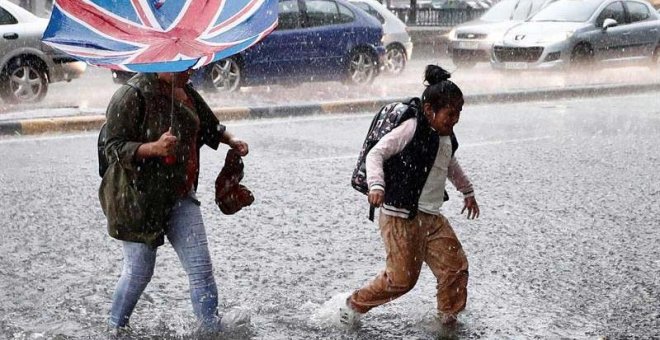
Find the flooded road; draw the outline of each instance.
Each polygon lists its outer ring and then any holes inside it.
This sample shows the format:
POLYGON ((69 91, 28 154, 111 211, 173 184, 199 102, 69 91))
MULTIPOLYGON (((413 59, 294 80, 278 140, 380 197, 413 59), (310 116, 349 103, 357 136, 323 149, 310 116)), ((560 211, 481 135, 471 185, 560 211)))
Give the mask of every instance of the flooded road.
MULTIPOLYGON (((467 102, 456 130, 461 146, 456 154, 473 182, 482 211, 480 220, 468 221, 460 215, 461 201, 456 191, 450 190, 450 200, 443 208, 465 248, 471 266, 467 309, 458 317, 461 324, 453 338, 463 339, 660 339, 660 234, 660 155, 657 144, 660 134, 660 95, 652 93, 646 95, 472 106, 467 102)), ((223 216, 213 202, 213 184, 226 152, 203 149, 199 192, 223 311, 238 305, 251 310, 253 326, 246 339, 439 339, 443 334, 433 319, 435 279, 425 266, 416 287, 409 294, 366 315, 359 331, 343 331, 325 327, 310 319, 330 297, 360 287, 384 267, 384 252, 376 225, 367 220, 367 199, 349 186, 350 174, 372 114, 233 122, 230 129, 251 144, 243 183, 255 193, 256 202, 234 216, 223 216)), ((106 236, 105 221, 97 200, 96 134, 0 139, 0 198, 0 339, 97 339, 106 337, 105 322, 121 263, 120 243, 106 236)), ((135 339, 194 339, 194 323, 185 276, 170 245, 160 247, 154 276, 131 318, 135 339)))

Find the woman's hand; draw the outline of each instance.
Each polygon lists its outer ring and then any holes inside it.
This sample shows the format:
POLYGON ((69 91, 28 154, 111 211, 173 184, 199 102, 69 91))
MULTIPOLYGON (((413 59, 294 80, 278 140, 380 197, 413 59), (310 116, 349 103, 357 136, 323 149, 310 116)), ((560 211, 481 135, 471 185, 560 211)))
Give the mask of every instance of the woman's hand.
POLYGON ((240 156, 246 156, 249 152, 249 148, 247 143, 246 142, 236 138, 231 138, 227 143, 230 147, 238 152, 240 156))
POLYGON ((383 204, 384 198, 384 191, 380 189, 373 189, 369 191, 368 196, 368 201, 371 205, 375 207, 379 207, 383 204))
POLYGON ((154 144, 154 156, 166 156, 173 155, 174 153, 177 141, 177 137, 172 134, 172 128, 170 127, 168 131, 162 134, 159 139, 154 144))
POLYGON ((480 212, 478 204, 474 196, 470 196, 472 197, 468 197, 464 198, 464 206, 462 210, 461 211, 461 215, 467 209, 468 212, 467 217, 469 219, 474 219, 479 217, 480 212))
POLYGON ((177 137, 172 134, 172 129, 170 128, 167 132, 163 133, 158 140, 153 142, 142 144, 138 149, 136 153, 136 157, 140 160, 153 157, 165 157, 169 156, 174 155, 176 145, 177 141, 177 137))

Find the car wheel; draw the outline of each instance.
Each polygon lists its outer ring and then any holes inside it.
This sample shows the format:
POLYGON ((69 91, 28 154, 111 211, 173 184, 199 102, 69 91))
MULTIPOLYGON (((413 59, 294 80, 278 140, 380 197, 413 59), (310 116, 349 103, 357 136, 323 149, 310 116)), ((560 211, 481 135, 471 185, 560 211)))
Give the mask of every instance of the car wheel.
POLYGON ((577 69, 581 69, 590 68, 594 66, 594 51, 589 45, 585 44, 578 44, 573 50, 571 54, 570 62, 570 66, 573 70, 577 69))
POLYGON ((48 89, 48 80, 46 72, 41 69, 38 63, 31 60, 22 58, 11 61, 6 67, 4 76, 2 77, 3 83, 0 89, 0 95, 4 101, 14 104, 17 103, 33 103, 41 101, 47 93, 48 89))
POLYGON ((366 85, 372 82, 377 74, 377 64, 372 54, 364 50, 356 50, 351 55, 348 64, 348 83, 359 85, 366 85))
POLYGON ((122 71, 112 70, 111 72, 113 80, 114 83, 122 85, 127 83, 128 80, 132 78, 135 74, 136 73, 126 71, 122 71))
POLYGON ((393 74, 397 74, 401 73, 404 69, 406 65, 407 60, 407 56, 405 51, 402 47, 398 46, 389 46, 387 49, 385 69, 388 73, 393 74))
POLYGON ((477 63, 476 61, 468 60, 453 59, 452 61, 457 68, 465 69, 469 69, 473 68, 476 64, 477 63))
POLYGON ((216 90, 226 92, 233 92, 239 89, 241 85, 241 69, 236 59, 232 58, 225 58, 213 64, 210 74, 212 83, 216 90))

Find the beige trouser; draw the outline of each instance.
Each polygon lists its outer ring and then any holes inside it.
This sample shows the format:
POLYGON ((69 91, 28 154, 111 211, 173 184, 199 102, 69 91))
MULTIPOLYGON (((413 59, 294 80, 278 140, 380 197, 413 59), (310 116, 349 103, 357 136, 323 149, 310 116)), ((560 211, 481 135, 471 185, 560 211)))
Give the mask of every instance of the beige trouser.
POLYGON ((417 282, 423 261, 427 263, 437 280, 437 307, 439 312, 443 314, 455 315, 465 308, 467 296, 468 268, 468 262, 461 245, 445 216, 428 214, 420 212, 413 220, 380 214, 379 224, 386 251, 386 269, 365 286, 355 291, 349 299, 350 306, 358 312, 364 313, 375 307, 396 299, 412 289, 417 282))

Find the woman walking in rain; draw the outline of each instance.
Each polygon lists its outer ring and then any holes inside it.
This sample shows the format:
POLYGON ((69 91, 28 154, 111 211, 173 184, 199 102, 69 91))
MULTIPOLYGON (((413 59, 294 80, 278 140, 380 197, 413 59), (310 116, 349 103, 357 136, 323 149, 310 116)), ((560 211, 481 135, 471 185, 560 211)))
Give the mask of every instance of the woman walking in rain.
POLYGON ((341 323, 351 327, 357 325, 361 315, 376 307, 402 296, 415 286, 423 263, 429 266, 437 280, 437 316, 444 326, 453 326, 457 320, 457 314, 465 308, 467 296, 468 263, 460 242, 447 219, 439 212, 444 200, 445 183, 448 178, 456 188, 463 193, 465 203, 461 214, 467 210, 467 219, 473 219, 479 217, 479 209, 470 180, 464 173, 453 153, 458 146, 452 128, 458 122, 464 102, 462 92, 457 85, 449 80, 450 74, 439 66, 428 65, 425 72, 425 79, 428 84, 421 98, 421 113, 414 118, 407 119, 380 139, 367 155, 366 162, 368 191, 368 202, 373 206, 380 207, 379 225, 386 252, 386 266, 384 271, 363 287, 353 292, 340 309, 338 315, 341 323))
MULTIPOLYGON (((200 149, 204 144, 216 150, 221 142, 226 144, 243 156, 248 155, 248 145, 228 132, 215 116, 199 94, 187 83, 190 76, 189 71, 180 73, 162 73, 138 74, 114 93, 107 110, 107 137, 105 152, 111 161, 102 181, 99 193, 102 206, 108 222, 108 231, 111 237, 122 241, 123 253, 123 268, 112 299, 109 324, 114 331, 128 327, 130 317, 139 298, 153 275, 158 246, 164 245, 165 236, 169 240, 188 276, 193 310, 204 331, 221 331, 227 322, 217 315, 218 296, 199 202, 195 196, 199 171, 200 149)), ((238 322, 247 322, 245 315, 238 318, 238 322)))

